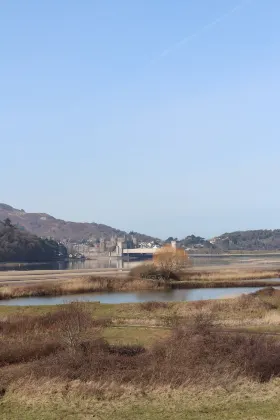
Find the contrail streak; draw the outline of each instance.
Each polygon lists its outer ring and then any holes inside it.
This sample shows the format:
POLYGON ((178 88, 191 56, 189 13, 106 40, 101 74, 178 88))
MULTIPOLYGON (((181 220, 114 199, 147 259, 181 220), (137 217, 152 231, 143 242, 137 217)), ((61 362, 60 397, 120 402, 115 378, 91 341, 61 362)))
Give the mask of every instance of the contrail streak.
POLYGON ((208 23, 196 31, 182 39, 173 45, 171 47, 166 49, 159 54, 159 56, 155 58, 152 62, 156 61, 157 59, 162 58, 167 56, 176 49, 184 45, 190 41, 218 24, 227 18, 238 10, 242 9, 248 2, 251 2, 251 0, 246 0, 239 3, 236 5, 231 9, 225 13, 209 23, 208 23))

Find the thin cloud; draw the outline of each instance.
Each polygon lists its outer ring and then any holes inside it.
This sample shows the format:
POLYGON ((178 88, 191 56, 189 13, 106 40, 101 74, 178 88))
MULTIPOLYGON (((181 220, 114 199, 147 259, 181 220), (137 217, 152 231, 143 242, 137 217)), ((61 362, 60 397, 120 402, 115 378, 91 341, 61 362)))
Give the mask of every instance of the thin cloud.
POLYGON ((154 62, 161 58, 168 56, 171 53, 178 48, 179 48, 186 44, 193 39, 197 37, 203 33, 209 30, 239 10, 245 7, 245 5, 252 1, 250 0, 246 0, 239 3, 236 5, 231 9, 225 13, 209 23, 208 23, 196 31, 191 34, 190 34, 179 41, 170 47, 161 52, 152 62, 154 62))

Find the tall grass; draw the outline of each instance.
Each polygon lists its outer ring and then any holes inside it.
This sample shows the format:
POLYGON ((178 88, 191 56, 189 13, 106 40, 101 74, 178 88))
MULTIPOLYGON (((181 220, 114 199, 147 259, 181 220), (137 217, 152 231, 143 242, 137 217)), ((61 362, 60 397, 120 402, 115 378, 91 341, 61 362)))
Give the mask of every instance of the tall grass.
POLYGON ((214 281, 216 280, 209 280, 205 281, 201 280, 175 281, 170 284, 170 288, 175 289, 182 289, 205 288, 227 288, 236 287, 234 288, 243 287, 265 287, 280 286, 280 278, 279 281, 261 280, 223 280, 225 281, 220 280, 214 281))
POLYGON ((12 286, 0 287, 0 300, 24 297, 29 297, 33 296, 37 297, 44 296, 71 295, 83 293, 106 292, 121 291, 154 290, 164 289, 164 285, 160 280, 156 281, 137 278, 111 278, 90 276, 88 277, 75 278, 71 280, 51 283, 43 283, 34 285, 12 286))
POLYGON ((149 279, 153 278, 156 279, 184 281, 219 282, 250 280, 261 280, 275 278, 280 278, 280 270, 266 270, 242 268, 236 269, 221 268, 221 269, 215 271, 197 270, 190 268, 181 270, 177 272, 165 273, 165 270, 158 267, 152 263, 145 263, 135 267, 130 270, 130 277, 137 278, 149 279))
POLYGON ((185 289, 203 287, 241 287, 245 286, 250 287, 273 286, 280 285, 280 278, 278 282, 261 281, 261 279, 266 279, 278 277, 280 272, 270 271, 226 271, 210 273, 206 272, 190 271, 178 273, 169 273, 169 278, 167 282, 163 272, 152 265, 146 264, 135 268, 131 271, 129 276, 124 278, 116 277, 86 276, 62 281, 39 283, 41 284, 27 284, 20 286, 4 286, 0 287, 0 300, 24 297, 30 297, 67 295, 85 293, 124 291, 159 290, 167 288, 183 288, 185 289))
POLYGON ((225 282, 247 280, 261 280, 275 278, 280 278, 280 270, 256 270, 240 269, 236 270, 228 269, 220 269, 222 270, 212 272, 202 271, 188 271, 181 274, 181 280, 190 281, 215 282, 225 282))

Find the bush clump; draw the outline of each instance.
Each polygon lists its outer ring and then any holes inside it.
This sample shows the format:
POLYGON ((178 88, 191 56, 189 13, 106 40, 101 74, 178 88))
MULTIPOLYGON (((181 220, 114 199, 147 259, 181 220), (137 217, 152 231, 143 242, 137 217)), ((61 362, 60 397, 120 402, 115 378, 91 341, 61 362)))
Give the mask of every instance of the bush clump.
POLYGON ((180 281, 180 275, 177 273, 157 266, 153 264, 143 264, 138 266, 131 269, 130 272, 130 276, 132 277, 136 277, 144 279, 161 280, 167 281, 172 280, 180 281))
MULTIPOLYGON (((100 326, 96 324, 91 314, 83 304, 73 303, 48 314, 31 318, 26 317, 23 323, 23 317, 13 319, 2 320, 0 336, 0 367, 5 367, 1 372, 1 385, 7 385, 21 377, 48 378, 56 378, 64 380, 94 381, 104 383, 132 384, 142 388, 146 386, 153 387, 169 386, 175 388, 191 384, 226 385, 245 378, 261 382, 269 381, 273 377, 280 377, 280 342, 274 338, 267 335, 229 331, 219 328, 211 317, 201 314, 193 318, 184 326, 173 328, 168 338, 160 341, 151 348, 146 349, 139 345, 114 345, 107 342, 100 333, 100 326), (14 365, 14 369, 7 369, 8 365, 14 365)), ((156 304, 155 302, 145 308, 151 311, 156 304)), ((175 317, 169 325, 173 326, 177 322, 175 317)))

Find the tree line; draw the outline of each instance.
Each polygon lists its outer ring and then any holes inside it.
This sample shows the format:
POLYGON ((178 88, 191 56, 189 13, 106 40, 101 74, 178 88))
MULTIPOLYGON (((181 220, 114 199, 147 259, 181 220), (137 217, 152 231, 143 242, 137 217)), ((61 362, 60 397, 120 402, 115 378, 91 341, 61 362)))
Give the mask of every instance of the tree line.
POLYGON ((53 240, 40 238, 26 231, 20 229, 16 226, 12 224, 10 219, 5 219, 2 223, 0 220, 0 262, 44 262, 58 260, 67 257, 67 251, 66 247, 53 240))

